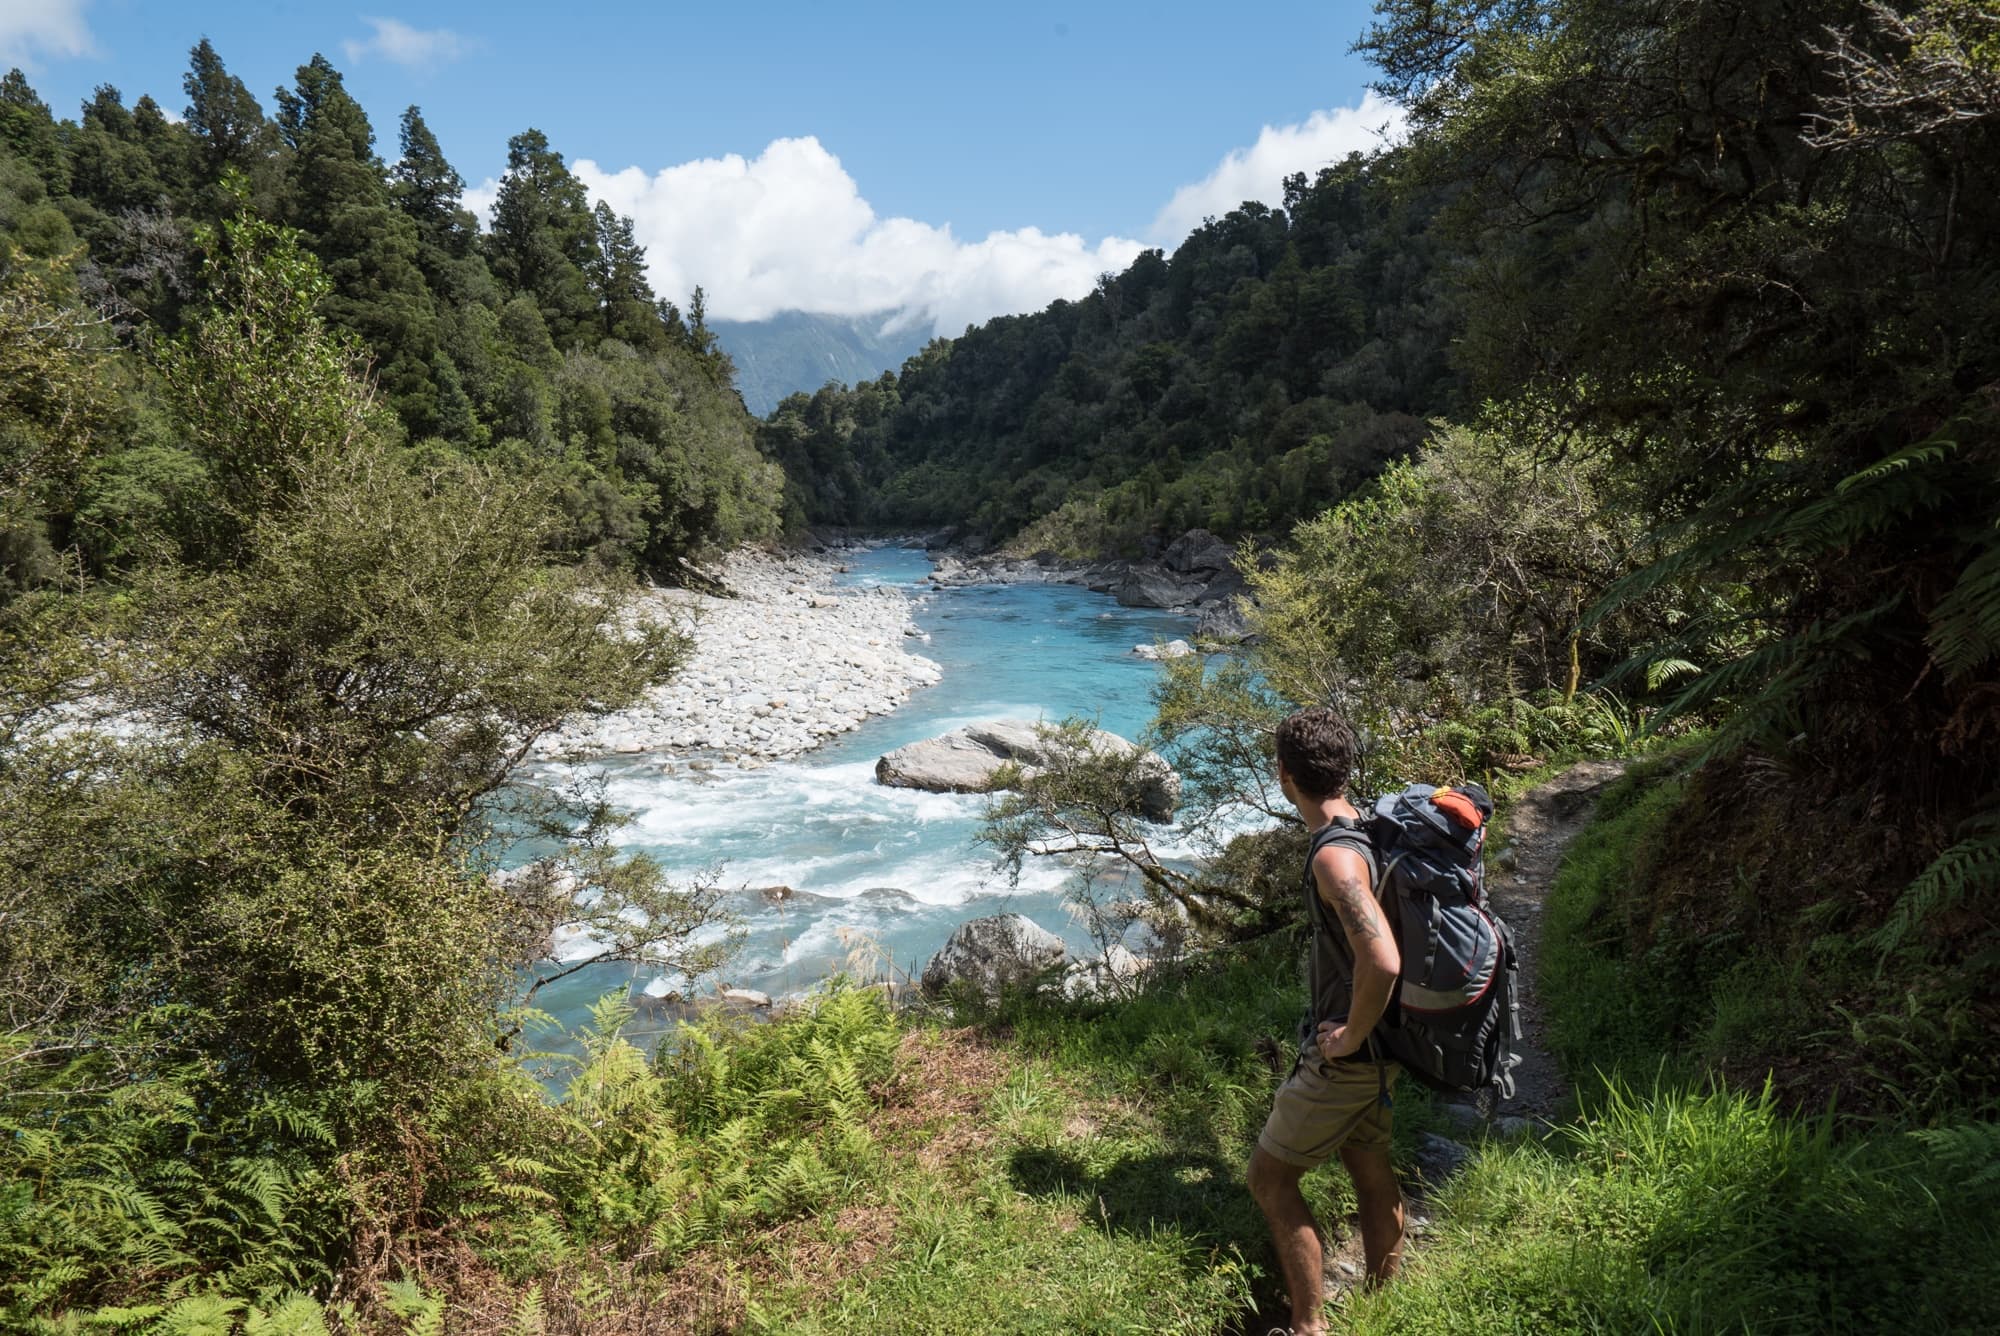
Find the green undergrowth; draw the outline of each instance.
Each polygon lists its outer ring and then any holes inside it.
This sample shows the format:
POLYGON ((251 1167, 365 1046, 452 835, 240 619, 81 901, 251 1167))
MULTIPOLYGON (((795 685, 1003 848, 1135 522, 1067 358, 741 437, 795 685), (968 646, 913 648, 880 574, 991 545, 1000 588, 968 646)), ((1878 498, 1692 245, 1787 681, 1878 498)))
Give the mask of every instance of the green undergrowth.
POLYGON ((1504 1333, 1748 1332, 1798 1333, 1990 1331, 1989 1267, 2000 1240, 2000 1176, 1991 1169, 2000 1141, 1989 1125, 1846 1139, 1827 1121, 1788 1116, 1768 1094, 1655 1086, 1642 1092, 1615 1081, 1604 1084, 1591 1115, 1548 1140, 1489 1144, 1443 1198, 1436 1230, 1395 1285, 1357 1302, 1343 1316, 1352 1333, 1452 1331, 1504 1333))
POLYGON ((1816 1115, 1777 1083, 1771 1064, 1826 1043, 1806 980, 1766 943, 1749 941, 1734 925, 1760 907, 1749 879, 1715 885, 1695 904, 1658 913, 1655 870, 1706 828, 1692 819, 1684 758, 1669 754, 1635 767, 1602 798, 1595 821, 1573 843, 1545 908, 1539 977, 1547 1040, 1575 1084, 1579 1117, 1542 1137, 1484 1143, 1466 1172, 1441 1194, 1437 1227, 1394 1287, 1350 1302, 1341 1319, 1352 1332, 1882 1332, 1990 1330, 1985 1278, 2000 1244, 2000 1126, 1963 1109, 1922 1120, 1851 1117, 1835 1102, 1816 1115))
MULTIPOLYGON (((1014 996, 965 1020, 1005 1058, 1006 1075, 967 1119, 978 1128, 978 1147, 939 1166, 934 1177, 900 1175, 890 1194, 902 1219, 896 1243, 874 1269, 829 1285, 813 1276, 762 1309, 769 1331, 1228 1331, 1284 1314, 1266 1229, 1243 1184, 1244 1169, 1277 1081, 1263 1039, 1279 1041, 1284 1061, 1303 1000, 1296 943, 1283 935, 1215 954, 1186 969, 1164 970, 1129 996, 1081 1006, 1048 996, 1014 996)), ((1319 1208, 1335 1219, 1350 1209, 1337 1175, 1321 1174, 1309 1182, 1319 1208)))

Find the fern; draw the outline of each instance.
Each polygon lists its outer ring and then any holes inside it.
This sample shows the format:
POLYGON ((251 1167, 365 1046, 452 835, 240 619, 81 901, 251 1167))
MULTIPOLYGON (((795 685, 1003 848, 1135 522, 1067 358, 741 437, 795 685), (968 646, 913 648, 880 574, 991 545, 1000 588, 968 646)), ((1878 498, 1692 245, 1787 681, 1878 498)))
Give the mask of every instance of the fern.
POLYGON ((507 1336, 543 1336, 547 1327, 540 1285, 532 1286, 515 1306, 510 1318, 507 1336))
POLYGON ((1886 954, 1908 945, 1923 925, 1939 914, 1964 903, 1972 895, 2000 890, 2000 798, 1994 799, 1982 814, 1967 822, 1962 830, 1966 837, 1943 852, 1916 877, 1899 898, 1891 916, 1871 938, 1871 944, 1886 954))
POLYGON ((385 1304, 404 1324, 404 1336, 442 1336, 444 1303, 441 1299, 428 1293, 414 1280, 406 1278, 385 1283, 384 1289, 385 1304))
POLYGON ((1912 1134, 1937 1162, 1935 1178, 1952 1182, 1962 1191, 1979 1191, 2000 1187, 2000 1122, 1968 1122, 1950 1127, 1917 1130, 1912 1134))
POLYGON ((307 1295, 293 1294, 282 1299, 276 1307, 267 1313, 258 1307, 251 1307, 243 1324, 243 1336, 330 1336, 323 1310, 319 1304, 307 1295))
POLYGON ((2000 531, 1987 537, 1984 550, 1964 568, 1953 588, 1932 609, 1928 644, 1949 679, 1959 681, 2000 654, 2000 531))
POLYGON ((242 1299, 210 1292, 183 1299, 169 1307, 158 1321, 156 1329, 162 1336, 232 1336, 237 1324, 237 1316, 246 1307, 242 1299))

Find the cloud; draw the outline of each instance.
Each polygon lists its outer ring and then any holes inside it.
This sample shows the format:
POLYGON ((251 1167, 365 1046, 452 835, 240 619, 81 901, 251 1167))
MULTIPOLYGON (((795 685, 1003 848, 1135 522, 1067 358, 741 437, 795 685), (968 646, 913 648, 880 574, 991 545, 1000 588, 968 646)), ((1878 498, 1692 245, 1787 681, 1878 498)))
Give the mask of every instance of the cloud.
MULTIPOLYGON (((586 158, 571 165, 592 196, 632 219, 658 293, 682 303, 697 284, 704 288, 711 316, 754 321, 788 309, 839 315, 892 314, 895 325, 922 323, 947 336, 998 315, 1037 310, 1057 299, 1084 297, 1102 273, 1121 271, 1146 247, 1141 241, 1110 235, 1097 241, 1031 227, 962 240, 951 228, 902 217, 880 218, 836 156, 812 136, 774 140, 755 158, 732 154, 650 172, 635 166, 613 172, 586 158)), ((1318 112, 1301 125, 1264 128, 1252 146, 1229 153, 1206 179, 1176 191, 1152 225, 1154 242, 1172 248, 1207 216, 1224 214, 1247 198, 1279 203, 1284 175, 1337 162, 1352 150, 1370 151, 1402 133, 1401 109, 1371 94, 1354 107, 1318 112)), ((498 187, 490 180, 465 192, 465 206, 488 218, 498 187)))
POLYGON ((1208 217, 1220 217, 1246 200, 1259 200, 1275 206, 1282 200, 1282 178, 1297 172, 1315 173, 1319 167, 1336 164, 1352 152, 1369 152, 1400 139, 1405 129, 1404 112, 1394 103, 1370 91, 1356 107, 1317 111, 1302 124, 1263 128, 1254 145, 1231 151, 1204 180, 1179 188, 1155 218, 1149 233, 1160 245, 1175 246, 1208 217))
POLYGON ((96 54, 96 44, 83 15, 89 0, 5 0, 0 5, 0 68, 16 66, 31 70, 37 68, 37 58, 64 59, 96 54))
POLYGON ((467 41, 449 29, 421 30, 395 19, 364 17, 362 21, 374 28, 374 35, 362 40, 343 40, 342 48, 349 61, 358 62, 371 57, 378 57, 411 68, 429 68, 460 58, 469 48, 467 41))
MULTIPOLYGON (((838 159, 814 137, 773 140, 755 159, 733 154, 681 164, 650 175, 636 166, 610 173, 587 158, 572 166, 593 196, 632 218, 657 290, 679 302, 699 283, 705 290, 710 314, 722 319, 757 320, 786 309, 850 315, 895 311, 947 335, 1000 314, 1040 309, 1055 299, 1084 296, 1103 272, 1121 270, 1144 249, 1138 241, 1109 236, 1093 244, 1078 235, 1029 229, 995 232, 976 242, 958 238, 949 226, 876 215, 838 159)), ((468 192, 467 207, 479 208, 491 199, 486 186, 468 192)))

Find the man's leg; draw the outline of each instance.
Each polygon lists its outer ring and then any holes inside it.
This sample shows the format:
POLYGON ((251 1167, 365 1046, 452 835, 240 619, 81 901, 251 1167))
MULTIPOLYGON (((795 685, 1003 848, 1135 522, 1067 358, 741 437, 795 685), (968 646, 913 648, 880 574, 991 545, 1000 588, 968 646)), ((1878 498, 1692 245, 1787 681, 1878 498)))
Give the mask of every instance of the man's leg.
POLYGON ((1338 1154, 1354 1184, 1369 1287, 1380 1285, 1396 1275, 1402 1257, 1405 1221, 1402 1194, 1386 1147, 1343 1146, 1338 1154))
POLYGON ((1247 1179, 1253 1196, 1267 1218, 1286 1283, 1293 1332, 1305 1336, 1323 1331, 1321 1312, 1323 1252, 1318 1226, 1299 1188, 1305 1170, 1278 1159, 1260 1147, 1253 1150, 1247 1179))

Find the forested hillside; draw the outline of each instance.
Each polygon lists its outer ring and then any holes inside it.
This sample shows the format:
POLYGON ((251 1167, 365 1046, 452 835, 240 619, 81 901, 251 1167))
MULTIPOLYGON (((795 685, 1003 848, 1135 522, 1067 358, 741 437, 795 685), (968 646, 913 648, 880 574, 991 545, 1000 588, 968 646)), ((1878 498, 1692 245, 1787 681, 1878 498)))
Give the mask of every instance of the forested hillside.
POLYGON ((1079 301, 1058 301, 1040 313, 994 319, 871 382, 788 397, 760 428, 760 444, 787 471, 787 523, 906 527, 954 524, 1002 541, 1043 520, 1031 544, 1081 556, 1134 551, 1146 536, 1201 526, 1227 535, 1281 530, 1335 500, 1426 435, 1426 418, 1457 407, 1459 378, 1446 354, 1456 326, 1434 223, 1447 190, 1389 191, 1387 161, 1356 159, 1286 181, 1282 210, 1251 203, 1201 227, 1170 256, 1151 250, 1079 301))
POLYGON ((8 579, 27 583, 61 551, 76 551, 99 571, 185 538, 212 477, 158 410, 159 385, 141 353, 182 334, 202 311, 221 298, 203 265, 216 254, 215 224, 242 212, 295 230, 332 284, 323 314, 366 347, 370 375, 404 442, 547 480, 567 521, 549 540, 566 552, 616 566, 665 569, 696 547, 773 534, 777 475, 763 463, 697 295, 685 314, 652 291, 630 221, 592 204, 558 152, 533 128, 513 137, 489 232, 460 203, 464 185, 414 105, 401 114, 391 153, 327 59, 314 55, 266 109, 205 40, 194 48, 178 119, 149 93, 128 107, 118 89, 102 86, 75 119, 59 119, 17 70, 0 87, 0 264, 13 283, 37 282, 60 308, 83 314, 77 337, 116 365, 118 415, 79 475, 45 479, 36 514, 12 516, 8 579))

